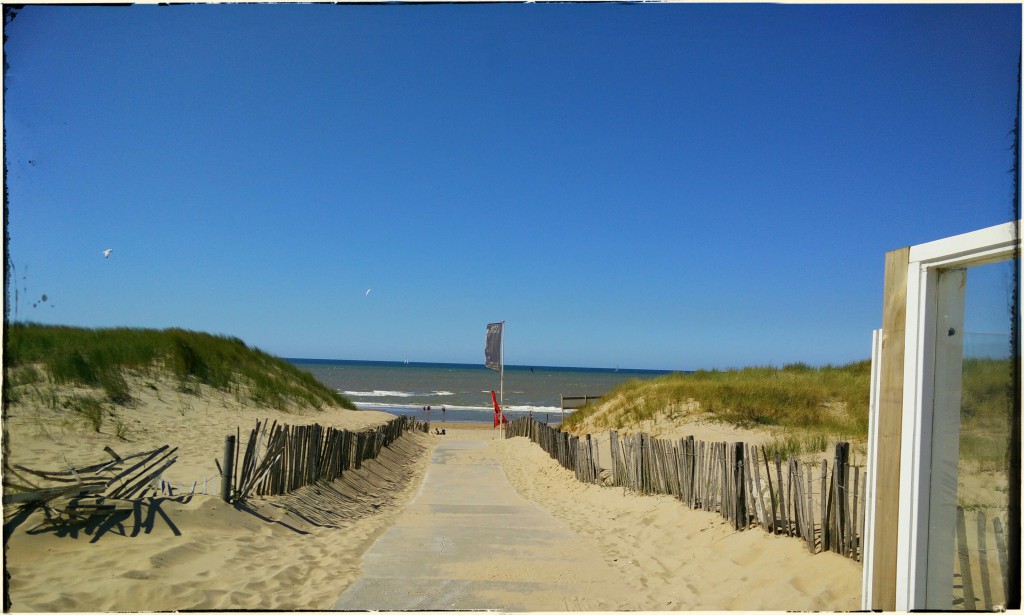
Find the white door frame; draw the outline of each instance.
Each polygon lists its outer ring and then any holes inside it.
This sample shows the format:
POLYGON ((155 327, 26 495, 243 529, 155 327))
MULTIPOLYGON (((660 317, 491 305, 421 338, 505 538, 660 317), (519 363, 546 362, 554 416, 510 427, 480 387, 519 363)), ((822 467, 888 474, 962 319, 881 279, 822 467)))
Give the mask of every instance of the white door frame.
POLYGON ((896 571, 896 610, 948 609, 951 604, 935 603, 936 597, 946 595, 941 584, 952 582, 952 524, 946 525, 950 511, 930 504, 948 495, 948 482, 952 471, 954 491, 958 451, 949 445, 950 435, 959 432, 960 381, 965 273, 966 268, 1009 260, 1019 253, 1018 221, 910 247, 907 279, 903 406, 900 460, 900 492, 896 571), (948 532, 929 532, 930 527, 943 528, 948 532), (928 593, 929 582, 934 590, 928 593))

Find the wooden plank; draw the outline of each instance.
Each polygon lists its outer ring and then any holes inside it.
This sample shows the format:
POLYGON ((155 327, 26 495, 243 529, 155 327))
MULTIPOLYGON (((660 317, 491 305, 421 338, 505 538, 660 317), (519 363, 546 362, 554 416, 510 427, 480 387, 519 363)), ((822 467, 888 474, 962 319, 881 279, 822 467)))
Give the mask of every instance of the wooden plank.
POLYGON ((857 530, 858 542, 858 561, 863 562, 865 554, 865 528, 867 512, 866 498, 867 494, 867 469, 861 477, 860 502, 860 509, 861 511, 857 530))
POLYGON ((155 451, 144 451, 113 460, 78 468, 71 468, 67 470, 51 471, 35 470, 19 465, 12 466, 19 470, 44 478, 58 482, 72 482, 80 479, 76 478, 82 474, 96 474, 124 467, 124 463, 130 460, 152 455, 155 451))
POLYGON ((759 468, 760 464, 758 457, 759 448, 751 445, 750 450, 751 454, 750 456, 753 472, 754 486, 756 497, 756 504, 759 512, 760 522, 765 531, 771 531, 771 521, 768 517, 768 512, 764 505, 764 495, 761 482, 761 477, 759 468))
MULTIPOLYGON (((261 422, 257 419, 255 428, 250 432, 250 436, 246 444, 245 451, 242 461, 242 469, 239 475, 239 485, 245 484, 247 477, 256 454, 256 445, 259 438, 261 422)), ((241 441, 237 444, 241 447, 241 441)))
POLYGON ((853 488, 851 508, 850 516, 851 520, 849 527, 849 555, 855 559, 860 560, 860 537, 857 531, 859 527, 858 520, 858 501, 860 477, 860 467, 854 467, 853 488))
POLYGON ((232 487, 239 485, 239 478, 238 474, 239 470, 239 457, 241 445, 240 426, 236 426, 236 434, 234 450, 234 472, 232 478, 232 487))
POLYGON ((716 442, 711 442, 708 447, 710 483, 709 501, 711 505, 711 511, 716 512, 721 512, 721 502, 720 498, 721 484, 721 474, 720 465, 721 461, 719 449, 721 444, 716 442))
POLYGON ((149 468, 142 474, 141 474, 128 486, 116 495, 112 495, 108 497, 124 499, 132 499, 141 493, 145 493, 145 489, 150 488, 150 483, 162 474, 163 472, 177 461, 177 457, 170 457, 177 449, 175 448, 165 456, 158 465, 149 468))
POLYGON ((826 541, 829 551, 836 551, 836 546, 835 509, 836 475, 838 471, 833 458, 833 467, 828 482, 828 493, 825 499, 826 517, 827 522, 825 527, 826 533, 826 541))
POLYGON ((791 458, 787 462, 787 467, 786 478, 788 482, 788 490, 790 494, 790 516, 793 526, 792 537, 803 538, 803 520, 802 509, 800 505, 802 500, 801 489, 801 482, 797 480, 796 460, 791 458))
POLYGON ((105 483, 86 483, 69 486, 63 486, 20 493, 8 494, 4 494, 2 499, 4 505, 40 501, 44 501, 60 497, 92 495, 102 493, 105 488, 105 483))
POLYGON ((781 520, 783 527, 783 531, 786 535, 790 535, 790 522, 787 509, 789 500, 786 496, 786 492, 781 469, 781 463, 780 454, 776 452, 774 458, 778 487, 780 504, 781 520))
POLYGON ((759 526, 763 524, 763 508, 758 499, 759 489, 755 487, 754 472, 754 468, 756 465, 756 458, 751 458, 755 453, 753 447, 745 443, 744 461, 745 465, 744 470, 747 481, 748 507, 753 518, 750 524, 759 526))
POLYGON ((964 602, 962 608, 966 610, 976 610, 977 607, 969 558, 966 529, 965 518, 963 509, 958 506, 956 512, 956 534, 957 548, 959 559, 959 565, 964 602))
POLYGON ((151 463, 153 459, 165 452, 169 447, 169 445, 165 445, 145 454, 143 459, 132 465, 119 471, 116 475, 109 479, 107 483, 108 487, 113 486, 116 482, 123 481, 143 467, 151 463))
POLYGON ((820 537, 820 548, 821 552, 825 552, 830 549, 828 540, 829 536, 828 522, 829 516, 827 498, 827 461, 823 459, 821 462, 820 486, 820 500, 821 514, 820 537))
POLYGON ((727 459, 726 446, 724 442, 718 442, 716 458, 718 464, 719 484, 717 497, 720 514, 725 518, 729 518, 729 512, 728 485, 730 473, 727 459))
POLYGON ((875 477, 875 488, 872 498, 874 521, 871 576, 871 609, 893 611, 896 605, 896 579, 897 535, 899 507, 901 441, 904 380, 907 278, 910 247, 905 247, 885 253, 885 261, 881 363, 879 378, 878 426, 876 448, 876 467, 885 469, 875 477))
POLYGON ((851 514, 851 500, 852 490, 850 484, 849 447, 849 443, 843 443, 844 447, 844 455, 842 479, 843 485, 843 490, 844 546, 844 556, 851 557, 853 542, 852 534, 853 524, 851 514))
POLYGON ((833 462, 831 494, 832 509, 831 516, 831 542, 833 546, 833 551, 841 554, 843 546, 842 542, 843 538, 840 510, 843 499, 841 480, 842 466, 837 456, 834 455, 833 462))
POLYGON ((714 512, 715 508, 714 495, 714 487, 716 474, 714 470, 714 455, 715 443, 708 442, 706 445, 706 456, 705 463, 706 467, 705 476, 705 510, 714 512))
POLYGON ((597 395, 572 396, 560 395, 561 405, 561 409, 579 409, 585 405, 600 402, 601 396, 597 395))
POLYGON ((983 510, 979 510, 976 517, 977 539, 977 549, 983 600, 981 607, 984 610, 992 610, 993 603, 989 570, 987 555, 987 525, 986 516, 983 510))
MULTIPOLYGON (((994 538, 995 536, 997 554, 1000 566, 1000 579, 1003 584, 1003 595, 1007 600, 1011 597, 1009 594, 1009 587, 1005 584, 1009 578, 1007 544, 1001 519, 996 516, 993 520, 994 538)), ((1015 581, 1010 581, 1011 585, 1015 581)))
POLYGON ((816 518, 814 509, 813 488, 813 481, 812 477, 814 466, 813 462, 810 464, 805 464, 804 467, 806 474, 806 487, 807 513, 808 533, 807 538, 809 553, 816 553, 814 522, 816 518))
POLYGON ((666 441, 656 439, 657 446, 654 450, 658 466, 659 484, 660 492, 667 495, 672 495, 672 489, 670 475, 669 455, 666 441))
POLYGON ((733 444, 734 458, 734 466, 736 497, 736 529, 744 529, 748 526, 749 518, 747 503, 747 493, 745 465, 744 447, 742 442, 737 442, 733 444))
POLYGON ((686 465, 685 473, 688 484, 687 503, 691 509, 697 509, 699 498, 699 470, 698 443, 692 436, 688 436, 685 440, 687 452, 686 465))
POLYGON ((778 531, 778 515, 775 492, 771 477, 771 470, 768 457, 766 452, 762 447, 762 453, 764 460, 769 491, 769 497, 771 504, 772 511, 771 524, 771 533, 776 534, 778 531))
POLYGON ((611 454, 612 476, 612 483, 618 487, 621 483, 621 477, 619 465, 619 456, 617 434, 616 430, 609 430, 609 445, 611 454))

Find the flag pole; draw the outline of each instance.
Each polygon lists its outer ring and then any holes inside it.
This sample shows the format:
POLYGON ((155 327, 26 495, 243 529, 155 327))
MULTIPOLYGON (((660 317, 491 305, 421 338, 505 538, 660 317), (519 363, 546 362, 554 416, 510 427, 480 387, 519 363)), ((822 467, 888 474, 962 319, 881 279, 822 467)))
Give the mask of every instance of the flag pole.
POLYGON ((499 406, 501 409, 499 419, 499 437, 503 439, 505 428, 503 396, 504 357, 504 329, 505 321, 502 321, 502 330, 500 354, 501 354, 501 366, 499 388, 499 406))

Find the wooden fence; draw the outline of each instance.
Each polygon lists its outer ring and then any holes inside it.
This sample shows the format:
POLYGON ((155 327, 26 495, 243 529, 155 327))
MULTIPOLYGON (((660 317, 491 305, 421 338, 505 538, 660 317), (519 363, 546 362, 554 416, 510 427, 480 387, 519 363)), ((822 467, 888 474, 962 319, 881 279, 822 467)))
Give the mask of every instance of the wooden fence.
POLYGON ((505 438, 525 436, 538 445, 563 467, 574 471, 577 479, 583 482, 597 482, 600 474, 596 445, 588 433, 584 439, 569 434, 527 417, 512 420, 506 427, 505 438))
POLYGON ((953 609, 990 611, 1003 609, 1007 603, 1008 567, 1008 557, 1005 519, 1001 519, 997 511, 988 511, 989 519, 985 510, 967 510, 957 507, 956 543, 957 555, 954 565, 953 609))
POLYGON ((389 445, 409 430, 429 432, 429 424, 404 416, 400 416, 374 429, 357 432, 324 427, 318 424, 299 426, 279 425, 276 421, 271 425, 258 421, 250 435, 239 463, 241 433, 226 437, 223 467, 218 461, 218 468, 225 479, 222 483, 222 499, 231 503, 241 502, 253 495, 280 495, 319 481, 329 481, 338 478, 347 470, 360 469, 363 461, 376 458, 381 449, 389 445))
POLYGON ((860 561, 864 527, 864 492, 867 477, 860 467, 848 465, 849 443, 837 443, 831 470, 823 459, 816 477, 816 464, 791 459, 782 461, 777 453, 771 459, 763 449, 743 443, 705 442, 689 437, 678 440, 663 440, 641 433, 620 436, 616 431, 610 431, 611 467, 604 471, 599 462, 596 443, 590 435, 580 438, 524 417, 514 421, 506 428, 506 437, 526 436, 539 445, 564 467, 573 471, 578 480, 622 487, 639 493, 672 495, 691 508, 718 512, 739 530, 758 525, 771 533, 788 535, 803 540, 810 552, 833 551, 860 561))

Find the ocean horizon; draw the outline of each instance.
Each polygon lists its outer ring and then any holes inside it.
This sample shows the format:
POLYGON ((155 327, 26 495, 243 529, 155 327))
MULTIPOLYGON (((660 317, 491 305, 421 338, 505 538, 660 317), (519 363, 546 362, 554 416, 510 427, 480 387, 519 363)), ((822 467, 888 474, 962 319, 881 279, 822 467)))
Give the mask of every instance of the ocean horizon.
MULTIPOLYGON (((358 408, 384 411, 411 416, 434 423, 487 422, 494 418, 490 392, 501 393, 501 375, 481 364, 285 358, 290 363, 309 372, 326 386, 351 399, 358 408)), ((648 379, 674 372, 669 370, 507 365, 504 370, 503 410, 509 420, 528 415, 553 423, 561 422, 561 396, 601 396, 616 386, 632 379, 648 379)))

